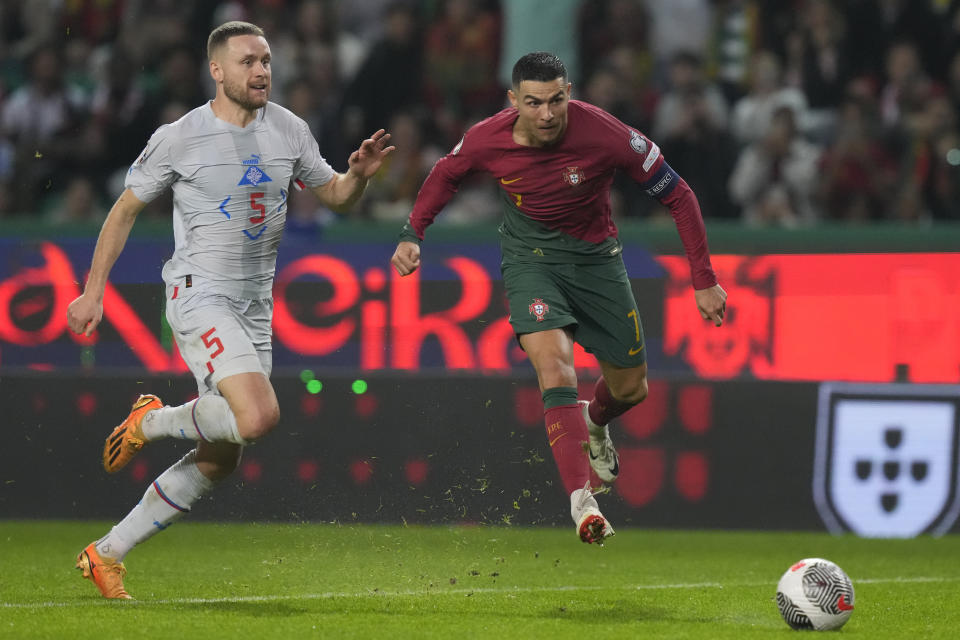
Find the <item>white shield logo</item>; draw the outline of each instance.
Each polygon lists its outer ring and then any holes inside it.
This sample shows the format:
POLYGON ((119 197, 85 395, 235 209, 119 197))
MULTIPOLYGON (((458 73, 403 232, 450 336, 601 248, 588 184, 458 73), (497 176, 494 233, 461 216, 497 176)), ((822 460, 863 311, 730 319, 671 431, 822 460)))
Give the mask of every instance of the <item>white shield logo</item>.
POLYGON ((825 383, 820 387, 813 486, 816 506, 828 529, 835 534, 850 531, 864 537, 912 537, 925 532, 941 535, 947 532, 960 514, 960 500, 958 494, 958 445, 960 430, 960 389, 946 386, 897 384, 859 384, 825 383))

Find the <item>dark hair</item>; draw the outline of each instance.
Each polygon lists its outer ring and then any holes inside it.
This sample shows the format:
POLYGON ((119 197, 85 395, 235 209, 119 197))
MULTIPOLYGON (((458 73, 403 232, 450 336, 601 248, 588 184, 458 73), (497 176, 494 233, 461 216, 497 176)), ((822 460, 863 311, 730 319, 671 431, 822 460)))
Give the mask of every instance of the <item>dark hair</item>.
POLYGON ((525 80, 548 82, 560 77, 567 81, 567 71, 563 62, 556 56, 547 52, 533 52, 523 56, 514 65, 512 73, 512 83, 515 87, 525 80))
POLYGON ((215 51, 227 42, 230 37, 243 35, 265 36, 263 29, 256 25, 251 23, 240 21, 231 21, 220 25, 213 30, 208 37, 207 50, 208 58, 212 59, 215 51))

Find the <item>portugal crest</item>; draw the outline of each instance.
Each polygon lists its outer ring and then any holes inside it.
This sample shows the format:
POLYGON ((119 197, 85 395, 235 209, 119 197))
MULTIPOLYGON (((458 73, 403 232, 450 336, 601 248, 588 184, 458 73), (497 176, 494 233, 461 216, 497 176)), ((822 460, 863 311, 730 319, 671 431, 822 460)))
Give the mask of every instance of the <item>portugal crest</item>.
POLYGON ((939 385, 825 383, 820 387, 813 488, 816 508, 832 533, 850 532, 867 537, 911 537, 924 533, 940 535, 949 531, 960 513, 960 497, 958 493, 958 432, 960 428, 960 390, 939 385))
POLYGON ((584 181, 585 177, 582 170, 577 166, 569 166, 564 169, 563 178, 568 185, 576 187, 584 181))
POLYGON ((534 298, 528 309, 529 313, 535 316, 537 322, 542 322, 546 314, 549 310, 549 306, 539 298, 534 298))

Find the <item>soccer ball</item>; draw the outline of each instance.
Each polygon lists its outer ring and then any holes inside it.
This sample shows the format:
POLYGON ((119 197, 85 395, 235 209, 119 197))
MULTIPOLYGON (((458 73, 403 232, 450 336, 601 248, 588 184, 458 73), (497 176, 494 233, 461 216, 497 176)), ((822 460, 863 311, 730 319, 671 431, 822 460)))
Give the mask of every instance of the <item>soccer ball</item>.
POLYGON ((777 586, 776 601, 780 614, 789 626, 794 629, 832 630, 841 628, 852 614, 854 607, 854 590, 851 580, 841 568, 831 561, 819 558, 806 558, 792 565, 781 577, 777 586))

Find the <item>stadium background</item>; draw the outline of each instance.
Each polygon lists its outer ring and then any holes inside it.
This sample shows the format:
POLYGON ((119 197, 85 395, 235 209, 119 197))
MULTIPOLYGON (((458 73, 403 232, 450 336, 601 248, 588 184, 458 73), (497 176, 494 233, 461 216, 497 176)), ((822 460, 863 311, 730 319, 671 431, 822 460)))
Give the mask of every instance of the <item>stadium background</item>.
MULTIPOLYGON (((385 125, 399 146, 354 213, 340 219, 308 197, 292 199, 278 270, 274 381, 284 410, 282 424, 270 438, 248 450, 240 472, 197 510, 199 519, 566 524, 566 509, 544 441, 536 381, 509 333, 497 268, 495 192, 484 181, 468 184, 428 233, 425 268, 417 278, 397 279, 387 267, 396 234, 427 171, 470 123, 501 108, 508 66, 528 49, 552 49, 569 63, 575 93, 647 132, 699 195, 721 281, 732 297, 728 323, 718 331, 699 324, 670 217, 628 182, 616 182, 613 201, 650 348, 652 397, 614 429, 625 471, 603 508, 614 522, 645 527, 821 529, 887 536, 956 530, 960 361, 960 226, 958 107, 960 103, 960 3, 940 1, 763 2, 702 0, 329 2, 50 2, 0 1, 0 404, 6 443, 0 450, 0 517, 118 517, 185 443, 159 443, 115 478, 99 468, 101 439, 141 390, 178 404, 196 393, 164 325, 158 270, 172 250, 168 199, 149 205, 113 273, 104 324, 90 342, 67 334, 63 313, 90 261, 97 231, 127 169, 153 130, 210 97, 203 50, 209 28, 227 19, 248 19, 265 27, 274 55, 274 98, 309 121, 325 156, 338 168, 364 134, 385 125), (953 418, 928 434, 924 418, 866 427, 860 451, 840 452, 825 435, 852 428, 831 422, 834 382, 865 383, 853 395, 884 407, 930 397, 953 418), (870 518, 843 511, 844 495, 856 495, 876 506, 870 518)), ((598 373, 589 356, 577 355, 584 386, 598 373)))

